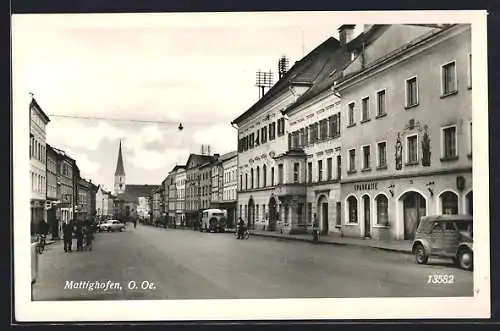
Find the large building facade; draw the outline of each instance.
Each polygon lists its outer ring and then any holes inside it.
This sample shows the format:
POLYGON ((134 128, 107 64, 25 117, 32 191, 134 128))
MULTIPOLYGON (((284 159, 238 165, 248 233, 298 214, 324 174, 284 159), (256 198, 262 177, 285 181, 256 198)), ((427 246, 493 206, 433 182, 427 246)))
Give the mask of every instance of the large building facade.
POLYGON ((472 215, 472 153, 471 42, 470 25, 449 25, 432 27, 416 25, 393 25, 380 27, 378 38, 361 53, 343 72, 343 78, 338 81, 335 87, 342 97, 342 135, 341 150, 346 161, 342 171, 341 193, 343 228, 344 235, 360 237, 403 239, 413 238, 421 216, 427 215, 467 213, 472 215))
MULTIPOLYGON (((109 218, 113 216, 113 196, 110 191, 106 191, 103 187, 99 186, 96 193, 96 206, 97 216, 101 219, 105 219, 109 218)), ((138 210, 139 213, 139 207, 138 210)))
POLYGON ((188 227, 195 226, 200 221, 201 217, 202 204, 209 200, 210 194, 211 178, 209 173, 211 167, 207 167, 203 172, 208 179, 202 179, 202 173, 199 167, 209 164, 213 161, 213 156, 200 154, 190 154, 190 155, 186 164, 186 179, 185 188, 186 192, 185 205, 186 206, 185 213, 186 220, 185 225, 190 226, 188 227), (207 198, 207 194, 203 194, 202 189, 202 182, 204 187, 208 187, 208 200, 207 198))
POLYGON ((57 216, 58 203, 57 164, 57 154, 52 147, 48 144, 46 144, 46 168, 47 170, 46 175, 47 179, 46 194, 46 198, 48 207, 47 212, 47 221, 50 227, 52 237, 57 238, 59 237, 59 226, 57 216))
POLYGON ((30 122, 30 166, 31 188, 31 234, 36 233, 39 221, 47 219, 45 207, 47 183, 46 166, 46 126, 51 121, 38 104, 34 98, 32 98, 29 106, 30 122))
MULTIPOLYGON (((261 99, 248 110, 231 123, 238 125, 238 167, 239 179, 238 202, 238 215, 247 221, 250 228, 258 227, 272 231, 290 232, 295 231, 302 231, 305 213, 306 194, 307 190, 305 180, 306 159, 303 151, 292 151, 289 142, 290 119, 284 115, 288 108, 292 107, 304 93, 308 91, 325 73, 324 67, 329 65, 332 56, 339 48, 339 41, 333 38, 329 38, 292 67, 261 99), (295 163, 302 164, 297 171, 293 169, 295 163), (294 172, 298 173, 298 183, 294 179, 294 172)), ((295 125, 299 132, 305 122, 295 125)))

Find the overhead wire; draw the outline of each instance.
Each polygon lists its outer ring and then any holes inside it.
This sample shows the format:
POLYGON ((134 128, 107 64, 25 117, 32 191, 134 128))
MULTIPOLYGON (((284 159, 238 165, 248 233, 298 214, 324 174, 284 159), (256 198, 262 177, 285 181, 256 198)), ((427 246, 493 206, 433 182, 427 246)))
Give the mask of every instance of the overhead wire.
MULTIPOLYGON (((148 124, 153 124, 178 125, 182 121, 175 121, 169 120, 171 121, 159 120, 145 120, 129 118, 114 118, 110 117, 88 116, 74 115, 52 114, 48 114, 49 117, 55 117, 76 119, 91 120, 100 120, 105 121, 124 122, 139 123, 148 124)), ((199 122, 189 121, 187 122, 183 122, 193 125, 204 125, 217 124, 221 122, 199 122)))

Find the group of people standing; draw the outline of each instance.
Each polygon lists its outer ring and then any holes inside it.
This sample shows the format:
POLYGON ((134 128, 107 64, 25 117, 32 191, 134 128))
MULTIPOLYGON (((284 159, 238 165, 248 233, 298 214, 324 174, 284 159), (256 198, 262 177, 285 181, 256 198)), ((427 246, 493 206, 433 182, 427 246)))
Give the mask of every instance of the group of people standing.
POLYGON ((73 238, 77 238, 77 244, 76 251, 92 250, 92 245, 96 231, 96 227, 95 223, 89 220, 85 221, 81 220, 71 220, 67 223, 63 224, 64 248, 64 252, 72 252, 73 238))

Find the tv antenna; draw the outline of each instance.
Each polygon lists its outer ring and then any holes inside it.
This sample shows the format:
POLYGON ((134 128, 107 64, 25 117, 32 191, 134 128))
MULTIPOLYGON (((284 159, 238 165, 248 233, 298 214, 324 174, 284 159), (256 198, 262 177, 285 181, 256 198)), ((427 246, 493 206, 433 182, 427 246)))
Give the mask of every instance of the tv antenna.
POLYGON ((285 74, 288 70, 289 63, 289 59, 284 55, 279 59, 278 63, 278 67, 279 79, 281 79, 285 74))
POLYGON ((268 72, 266 72, 259 70, 256 73, 256 82, 255 87, 256 85, 259 89, 259 98, 263 97, 265 93, 265 88, 267 87, 268 89, 272 87, 273 83, 273 74, 271 70, 268 72))

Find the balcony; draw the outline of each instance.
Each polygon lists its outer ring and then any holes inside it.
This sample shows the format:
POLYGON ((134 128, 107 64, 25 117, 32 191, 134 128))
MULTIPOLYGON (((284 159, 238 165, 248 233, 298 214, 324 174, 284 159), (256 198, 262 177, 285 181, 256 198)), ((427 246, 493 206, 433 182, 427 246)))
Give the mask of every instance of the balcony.
POLYGON ((306 185, 303 183, 288 183, 290 184, 285 184, 277 185, 276 189, 275 190, 276 195, 280 197, 295 196, 305 196, 306 194, 306 185))

